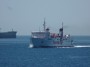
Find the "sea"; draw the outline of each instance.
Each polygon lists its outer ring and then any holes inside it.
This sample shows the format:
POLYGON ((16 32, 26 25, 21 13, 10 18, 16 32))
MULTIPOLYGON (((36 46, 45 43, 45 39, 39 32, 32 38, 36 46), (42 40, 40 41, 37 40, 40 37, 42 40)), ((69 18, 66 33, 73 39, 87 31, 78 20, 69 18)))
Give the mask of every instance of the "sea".
POLYGON ((66 48, 68 47, 58 48, 31 48, 29 47, 30 43, 30 36, 17 36, 17 38, 7 39, 0 39, 0 67, 90 67, 90 36, 71 36, 73 40, 73 45, 76 47, 70 47, 66 48))

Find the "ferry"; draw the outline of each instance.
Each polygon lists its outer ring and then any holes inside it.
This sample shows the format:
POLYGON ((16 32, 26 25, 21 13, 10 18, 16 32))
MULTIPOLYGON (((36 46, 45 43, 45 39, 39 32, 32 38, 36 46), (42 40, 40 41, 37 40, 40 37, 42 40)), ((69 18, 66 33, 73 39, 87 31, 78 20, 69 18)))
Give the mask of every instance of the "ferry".
POLYGON ((62 22, 62 26, 59 30, 59 33, 51 33, 49 28, 46 28, 46 24, 44 19, 44 23, 43 26, 44 30, 43 31, 31 32, 30 46, 31 47, 38 47, 36 48, 43 47, 41 48, 46 47, 46 48, 49 47, 74 47, 72 42, 74 41, 72 40, 70 35, 63 35, 63 24, 62 22))

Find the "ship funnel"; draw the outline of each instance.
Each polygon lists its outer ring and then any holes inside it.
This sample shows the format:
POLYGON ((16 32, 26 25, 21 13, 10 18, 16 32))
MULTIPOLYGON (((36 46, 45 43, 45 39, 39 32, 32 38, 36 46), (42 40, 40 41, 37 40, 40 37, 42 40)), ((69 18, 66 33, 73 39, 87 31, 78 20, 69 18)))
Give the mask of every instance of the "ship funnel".
POLYGON ((62 23, 62 28, 59 29, 59 33, 61 45, 63 41, 63 21, 62 23))
POLYGON ((61 28, 60 27, 59 32, 60 37, 63 37, 63 28, 61 28))
POLYGON ((59 34, 62 38, 63 36, 63 21, 62 24, 62 28, 59 29, 59 34))
POLYGON ((50 29, 48 28, 47 27, 46 32, 49 32, 50 29))

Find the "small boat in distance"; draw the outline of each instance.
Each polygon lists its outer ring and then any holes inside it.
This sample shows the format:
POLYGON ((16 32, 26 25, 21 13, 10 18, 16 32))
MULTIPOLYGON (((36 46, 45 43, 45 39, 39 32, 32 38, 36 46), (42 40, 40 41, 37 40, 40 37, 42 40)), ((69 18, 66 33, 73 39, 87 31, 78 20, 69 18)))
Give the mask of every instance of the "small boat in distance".
POLYGON ((0 32, 0 39, 3 38, 16 38, 16 33, 18 32, 11 30, 13 31, 4 32, 0 32))
POLYGON ((44 31, 32 32, 31 33, 31 37, 30 44, 31 42, 30 46, 33 47, 74 47, 72 44, 73 40, 71 39, 70 35, 63 35, 63 24, 62 22, 62 26, 59 30, 59 33, 51 33, 49 30, 51 29, 47 28, 46 27, 45 21, 44 19, 44 24, 43 25, 44 31))

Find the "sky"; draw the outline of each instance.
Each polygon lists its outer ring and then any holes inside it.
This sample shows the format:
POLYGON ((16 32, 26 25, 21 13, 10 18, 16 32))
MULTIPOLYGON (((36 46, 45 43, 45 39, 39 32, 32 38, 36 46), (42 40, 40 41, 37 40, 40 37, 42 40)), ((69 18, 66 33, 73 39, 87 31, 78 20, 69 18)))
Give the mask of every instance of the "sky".
POLYGON ((30 35, 32 31, 40 31, 38 30, 42 31, 43 29, 43 25, 44 19, 45 17, 45 21, 48 28, 49 27, 51 32, 59 33, 58 32, 58 31, 61 26, 63 21, 64 27, 64 34, 79 35, 90 35, 90 0, 0 0, 0 25, 1 31, 0 29, 1 33, 3 31, 9 31, 13 29, 13 30, 17 31, 17 35, 30 35))

